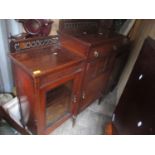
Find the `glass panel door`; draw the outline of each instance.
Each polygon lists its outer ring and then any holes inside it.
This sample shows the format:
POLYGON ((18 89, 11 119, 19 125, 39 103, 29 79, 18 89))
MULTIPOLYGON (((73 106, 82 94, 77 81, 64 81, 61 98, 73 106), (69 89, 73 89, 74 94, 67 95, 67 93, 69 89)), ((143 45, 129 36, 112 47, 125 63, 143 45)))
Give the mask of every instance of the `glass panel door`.
POLYGON ((71 106, 72 92, 73 82, 72 80, 67 82, 63 84, 62 84, 55 88, 50 90, 46 93, 46 125, 47 127, 51 125, 60 119, 67 114, 69 114, 71 111, 71 106))

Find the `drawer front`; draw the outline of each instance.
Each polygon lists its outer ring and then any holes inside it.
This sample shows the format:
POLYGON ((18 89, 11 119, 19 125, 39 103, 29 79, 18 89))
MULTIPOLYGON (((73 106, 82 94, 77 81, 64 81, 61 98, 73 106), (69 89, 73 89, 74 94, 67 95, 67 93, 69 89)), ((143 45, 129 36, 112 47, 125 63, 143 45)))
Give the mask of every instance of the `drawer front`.
POLYGON ((83 71, 83 63, 80 64, 75 66, 72 66, 60 71, 58 71, 54 73, 49 74, 45 76, 41 77, 40 82, 40 86, 41 88, 55 81, 56 80, 57 80, 63 77, 63 76, 67 76, 74 73, 83 71))
POLYGON ((103 57, 112 53, 117 53, 117 52, 121 45, 120 42, 116 42, 112 44, 103 45, 101 46, 97 46, 91 49, 88 55, 88 59, 90 60, 98 58, 103 57))
POLYGON ((91 48, 93 49, 89 52, 88 57, 89 61, 90 60, 105 56, 106 55, 108 55, 106 54, 112 51, 112 46, 101 46, 99 47, 91 48))

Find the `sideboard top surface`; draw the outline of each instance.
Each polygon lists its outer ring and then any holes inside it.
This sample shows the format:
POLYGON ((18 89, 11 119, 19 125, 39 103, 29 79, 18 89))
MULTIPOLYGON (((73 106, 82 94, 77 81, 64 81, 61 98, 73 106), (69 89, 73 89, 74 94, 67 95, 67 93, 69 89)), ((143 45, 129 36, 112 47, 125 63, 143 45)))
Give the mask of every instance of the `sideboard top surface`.
POLYGON ((38 76, 55 71, 59 69, 62 69, 66 67, 70 66, 79 62, 83 60, 83 58, 78 55, 67 50, 63 48, 59 49, 47 48, 43 48, 45 49, 40 49, 29 51, 31 50, 26 50, 22 52, 12 53, 10 56, 12 60, 23 68, 34 77, 38 76))
POLYGON ((96 33, 89 33, 85 32, 77 33, 72 33, 60 32, 61 35, 66 35, 75 39, 79 40, 84 43, 90 46, 94 46, 99 44, 103 44, 105 41, 105 43, 111 41, 111 40, 115 40, 125 38, 121 36, 123 35, 118 34, 113 32, 113 33, 106 31, 108 32, 96 33))

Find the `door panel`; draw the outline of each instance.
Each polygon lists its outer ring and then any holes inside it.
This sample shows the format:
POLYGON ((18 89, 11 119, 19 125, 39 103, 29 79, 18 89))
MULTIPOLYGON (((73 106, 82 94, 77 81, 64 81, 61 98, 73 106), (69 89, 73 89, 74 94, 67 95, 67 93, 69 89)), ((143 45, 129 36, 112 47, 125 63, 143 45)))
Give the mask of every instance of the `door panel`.
POLYGON ((84 79, 85 77, 85 82, 87 82, 95 78, 97 73, 97 69, 98 61, 96 60, 94 61, 92 61, 87 63, 85 76, 84 79))
POLYGON ((107 81, 107 77, 106 74, 103 74, 99 76, 89 82, 85 83, 82 93, 82 97, 81 108, 82 109, 88 105, 102 95, 104 89, 105 89, 107 81))
POLYGON ((56 127, 54 126, 58 126, 59 122, 63 122, 63 119, 64 121, 66 117, 74 115, 73 110, 73 109, 77 108, 77 106, 79 99, 79 95, 77 98, 77 95, 79 92, 80 87, 77 87, 77 82, 79 79, 80 78, 79 73, 75 74, 71 75, 73 76, 68 76, 63 78, 59 80, 54 82, 54 83, 42 88, 41 91, 41 99, 42 99, 40 107, 40 118, 41 125, 40 132, 41 134, 44 133, 48 132, 50 128, 50 132, 56 127), (76 99, 75 97, 76 95, 76 99))

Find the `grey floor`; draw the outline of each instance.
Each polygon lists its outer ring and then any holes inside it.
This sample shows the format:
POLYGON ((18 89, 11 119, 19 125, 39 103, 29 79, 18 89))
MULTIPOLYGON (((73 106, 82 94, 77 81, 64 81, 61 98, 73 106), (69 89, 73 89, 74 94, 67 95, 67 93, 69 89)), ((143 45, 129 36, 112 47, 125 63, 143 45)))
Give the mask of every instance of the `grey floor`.
POLYGON ((98 99, 82 112, 79 114, 76 120, 75 126, 72 126, 72 119, 70 119, 68 120, 59 127, 52 132, 51 135, 99 135, 104 134, 104 128, 105 124, 111 120, 112 114, 115 108, 116 96, 116 90, 114 90, 114 91, 108 94, 105 98, 100 104, 99 106, 98 101, 98 99))
MULTIPOLYGON (((72 124, 72 120, 70 119, 65 122, 51 133, 51 135, 99 135, 104 134, 104 127, 107 122, 111 120, 112 114, 115 108, 116 96, 116 88, 114 91, 109 93, 99 105, 97 100, 88 107, 82 112, 78 115, 75 126, 73 128, 72 124)), ((19 134, 17 131, 12 128, 4 121, 3 121, 1 122, 0 123, 0 134, 3 135, 8 135, 19 134)))

